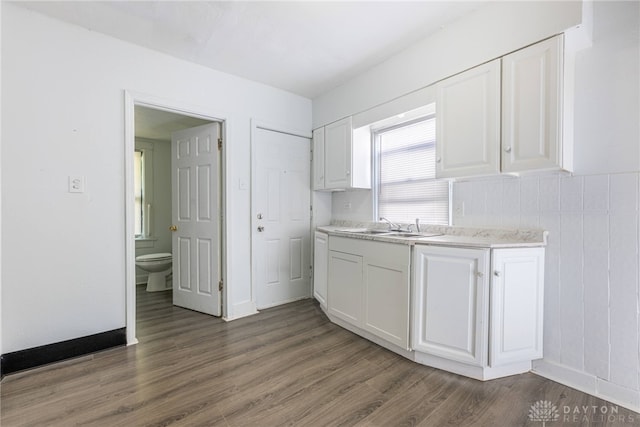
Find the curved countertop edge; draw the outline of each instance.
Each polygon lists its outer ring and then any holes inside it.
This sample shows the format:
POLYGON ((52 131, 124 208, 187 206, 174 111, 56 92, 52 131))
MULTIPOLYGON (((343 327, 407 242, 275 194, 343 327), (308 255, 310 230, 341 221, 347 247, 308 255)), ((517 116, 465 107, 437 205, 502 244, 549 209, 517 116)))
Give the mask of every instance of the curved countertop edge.
POLYGON ((539 247, 546 246, 548 231, 544 230, 514 230, 492 229, 478 229, 447 227, 438 227, 438 231, 432 228, 423 231, 426 235, 445 231, 442 235, 419 237, 404 237, 384 235, 366 234, 361 232, 368 228, 341 225, 317 226, 317 230, 334 236, 408 245, 430 245, 481 248, 506 248, 539 247), (447 234, 444 229, 452 229, 457 234, 447 234), (463 230, 466 234, 460 234, 463 230))

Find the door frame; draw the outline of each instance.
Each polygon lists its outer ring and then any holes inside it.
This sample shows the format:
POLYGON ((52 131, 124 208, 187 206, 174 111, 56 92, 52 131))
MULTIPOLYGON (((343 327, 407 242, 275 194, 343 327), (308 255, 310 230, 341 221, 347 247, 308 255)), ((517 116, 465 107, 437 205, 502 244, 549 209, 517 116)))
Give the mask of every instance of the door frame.
POLYGON ((135 137, 135 106, 142 106, 154 109, 203 119, 221 123, 221 135, 224 142, 220 162, 220 178, 221 204, 220 209, 221 269, 220 273, 226 285, 222 295, 222 316, 226 317, 230 294, 230 260, 228 248, 229 232, 227 209, 227 196, 230 192, 227 166, 230 162, 231 154, 231 144, 227 143, 231 134, 231 125, 228 115, 202 106, 195 106, 142 93, 125 90, 124 95, 125 129, 124 148, 125 199, 125 261, 125 321, 127 345, 137 344, 136 331, 136 299, 134 201, 134 159, 135 137))
MULTIPOLYGON (((254 251, 256 250, 255 246, 253 229, 256 225, 256 192, 255 194, 257 176, 256 172, 256 137, 258 129, 281 133, 304 138, 311 140, 312 136, 312 132, 307 130, 303 130, 253 119, 251 119, 250 151, 251 163, 251 187, 250 224, 251 228, 250 233, 251 246, 250 251, 251 275, 251 300, 254 307, 256 306, 257 296, 256 270, 257 266, 255 260, 254 251)), ((311 177, 312 173, 309 173, 309 183, 308 181, 310 192, 313 193, 311 185, 311 177)), ((311 217, 310 225, 310 240, 311 238, 311 223, 313 220, 311 217)), ((313 201, 312 195, 309 203, 313 201)), ((312 166, 310 163, 310 171, 312 166)))

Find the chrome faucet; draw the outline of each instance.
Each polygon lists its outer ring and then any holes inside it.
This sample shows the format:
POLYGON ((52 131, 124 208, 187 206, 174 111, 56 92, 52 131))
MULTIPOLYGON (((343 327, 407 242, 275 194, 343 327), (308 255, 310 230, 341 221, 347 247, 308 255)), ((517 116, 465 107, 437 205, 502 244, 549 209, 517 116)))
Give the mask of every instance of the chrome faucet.
POLYGON ((416 232, 421 232, 419 221, 419 218, 416 218, 415 220, 416 232))
POLYGON ((382 217, 380 217, 379 220, 388 223, 389 229, 389 231, 395 231, 400 229, 400 227, 396 224, 392 222, 386 218, 382 217))

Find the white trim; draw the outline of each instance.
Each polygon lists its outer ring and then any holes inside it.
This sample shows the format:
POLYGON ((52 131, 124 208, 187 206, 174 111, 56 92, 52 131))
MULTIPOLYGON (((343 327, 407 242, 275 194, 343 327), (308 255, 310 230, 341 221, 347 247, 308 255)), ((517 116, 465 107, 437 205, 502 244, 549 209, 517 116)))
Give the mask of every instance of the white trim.
POLYGON ((415 362, 428 366, 476 379, 481 381, 485 381, 528 372, 531 370, 531 361, 523 361, 511 363, 501 366, 496 367, 486 366, 476 366, 437 356, 417 351, 415 351, 415 362))
POLYGON ((135 247, 134 200, 134 195, 133 191, 134 185, 133 157, 135 144, 135 100, 133 95, 125 90, 125 146, 124 155, 125 187, 124 191, 125 199, 125 299, 126 318, 125 321, 127 345, 131 345, 139 343, 136 337, 136 306, 135 247))
POLYGON ((254 300, 247 300, 234 304, 229 310, 227 315, 223 316, 223 320, 228 321, 236 320, 237 319, 250 316, 258 313, 254 300))
POLYGON ((224 142, 221 159, 221 174, 223 181, 221 199, 223 204, 220 208, 222 218, 221 225, 222 234, 221 273, 225 283, 225 287, 222 297, 222 317, 228 316, 227 310, 230 306, 230 286, 233 282, 231 276, 230 248, 231 244, 230 234, 232 218, 227 215, 227 194, 230 194, 228 165, 230 164, 232 144, 226 143, 230 138, 233 121, 231 115, 212 110, 206 107, 184 104, 180 102, 133 91, 124 90, 125 132, 124 168, 125 172, 125 278, 125 318, 127 345, 136 344, 136 289, 134 219, 133 205, 133 155, 135 144, 135 106, 142 106, 158 110, 171 112, 223 123, 222 130, 222 137, 224 142))
MULTIPOLYGON (((3 353, 2 326, 2 281, 0 277, 0 355, 4 354, 3 353)), ((1 54, 0 56, 0 82, 2 81, 1 77, 2 71, 1 62, 2 64, 1 54)), ((0 131, 1 129, 2 116, 1 112, 2 108, 0 102, 0 131)), ((2 3, 0 0, 0 23, 2 16, 2 3)), ((1 263, 2 257, 0 253, 0 272, 1 270, 1 263)), ((0 46, 2 38, 0 30, 0 46)), ((0 215, 0 225, 2 221, 1 214, 0 215)), ((0 226, 0 237, 1 233, 2 227, 0 226)), ((0 84, 0 90, 1 88, 1 82, 0 84)), ((1 367, 0 369, 0 375, 1 373, 1 367)), ((2 199, 0 196, 0 200, 2 199)), ((0 194, 1 196, 1 189, 0 194)), ((1 201, 0 206, 1 208, 1 201)), ((0 133, 1 136, 1 130, 0 133)))
POLYGON ((310 139, 312 138, 312 132, 307 130, 303 130, 286 126, 269 123, 259 120, 251 119, 251 136, 253 137, 255 129, 259 129, 277 132, 310 139))
POLYGON ((626 388, 615 384, 587 373, 543 359, 543 360, 534 361, 532 372, 538 375, 572 388, 608 401, 636 412, 640 412, 640 391, 626 388))

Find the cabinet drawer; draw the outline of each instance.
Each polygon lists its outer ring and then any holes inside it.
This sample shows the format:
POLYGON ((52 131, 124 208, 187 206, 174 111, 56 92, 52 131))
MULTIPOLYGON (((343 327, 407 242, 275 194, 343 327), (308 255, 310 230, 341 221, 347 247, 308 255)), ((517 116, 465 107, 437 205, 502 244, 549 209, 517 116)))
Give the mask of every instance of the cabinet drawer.
POLYGON ((329 250, 353 254, 356 254, 374 259, 381 259, 388 260, 392 262, 401 262, 408 263, 410 259, 410 246, 408 245, 384 242, 342 237, 330 236, 329 241, 329 250))

